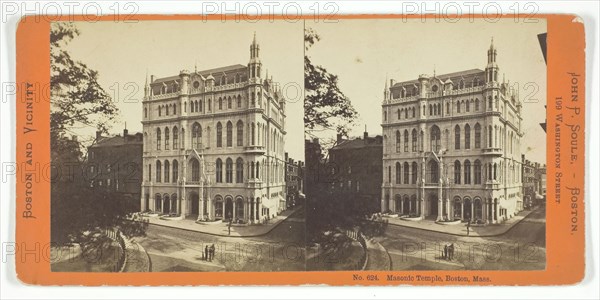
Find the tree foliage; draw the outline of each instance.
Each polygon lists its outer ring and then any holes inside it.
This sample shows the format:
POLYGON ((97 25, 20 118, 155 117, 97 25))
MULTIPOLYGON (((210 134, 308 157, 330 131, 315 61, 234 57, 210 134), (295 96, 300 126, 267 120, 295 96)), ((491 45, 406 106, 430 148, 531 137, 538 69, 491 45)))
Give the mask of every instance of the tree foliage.
MULTIPOLYGON (((346 135, 352 124, 359 115, 348 99, 338 86, 338 76, 330 73, 322 66, 314 64, 308 55, 305 55, 304 60, 305 82, 304 122, 306 130, 315 130, 330 129, 342 134, 346 135)), ((314 44, 320 40, 320 37, 313 29, 307 28, 304 35, 306 53, 314 44)))
POLYGON ((71 131, 74 126, 86 126, 106 132, 118 114, 118 109, 108 93, 104 90, 98 82, 98 72, 89 68, 86 64, 73 59, 65 47, 72 39, 79 35, 79 30, 71 23, 57 22, 52 24, 50 35, 50 48, 51 72, 50 76, 51 96, 51 110, 50 125, 52 141, 59 142, 57 137, 71 131))
POLYGON ((97 238, 99 233, 106 228, 119 227, 124 233, 135 234, 143 234, 145 224, 127 221, 136 210, 135 204, 119 194, 91 187, 90 183, 91 179, 88 173, 82 151, 82 146, 78 140, 66 138, 66 133, 73 133, 72 128, 79 126, 87 126, 106 132, 118 113, 118 109, 98 82, 98 73, 80 62, 73 59, 64 47, 80 33, 73 24, 56 22, 52 26, 50 35, 51 51, 51 162, 51 240, 58 243, 71 242, 85 243, 97 238))

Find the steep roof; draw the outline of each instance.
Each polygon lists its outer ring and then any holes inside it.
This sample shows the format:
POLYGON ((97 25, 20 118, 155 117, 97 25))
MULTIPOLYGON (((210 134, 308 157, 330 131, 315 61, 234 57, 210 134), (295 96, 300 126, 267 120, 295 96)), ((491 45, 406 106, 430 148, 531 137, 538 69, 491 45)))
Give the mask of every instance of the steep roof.
POLYGON ((359 138, 344 140, 340 142, 335 146, 331 148, 331 150, 350 149, 356 149, 368 147, 382 147, 382 138, 380 135, 375 137, 366 137, 366 144, 364 139, 359 138))
MULTIPOLYGON (((484 71, 480 69, 469 69, 471 70, 466 70, 450 73, 438 75, 434 75, 436 76, 430 78, 437 78, 444 82, 450 79, 453 82, 458 82, 461 77, 468 78, 479 75, 483 75, 484 71)), ((416 80, 412 80, 395 83, 391 88, 403 86, 411 84, 417 84, 418 80, 414 79, 416 80)))
MULTIPOLYGON (((233 65, 232 65, 216 68, 199 71, 198 73, 205 77, 206 77, 211 74, 217 74, 225 72, 226 73, 232 71, 240 70, 245 69, 248 67, 240 64, 235 64, 233 65)), ((172 76, 160 78, 155 79, 151 84, 159 83, 162 82, 166 82, 180 79, 179 75, 176 75, 172 76)))
POLYGON ((97 140, 95 144, 91 145, 90 148, 109 147, 118 146, 128 144, 137 144, 142 145, 143 141, 141 137, 142 133, 137 133, 133 134, 128 134, 125 140, 123 136, 119 135, 108 137, 102 137, 98 140, 97 140))

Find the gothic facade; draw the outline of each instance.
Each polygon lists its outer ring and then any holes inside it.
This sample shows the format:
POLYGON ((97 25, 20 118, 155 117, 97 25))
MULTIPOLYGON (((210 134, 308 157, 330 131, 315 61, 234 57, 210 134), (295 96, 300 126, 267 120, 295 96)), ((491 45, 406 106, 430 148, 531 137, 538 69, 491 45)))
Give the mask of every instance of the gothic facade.
POLYGON ((392 79, 386 83, 382 108, 384 142, 383 155, 383 176, 381 210, 413 218, 431 218, 437 221, 468 220, 479 223, 497 223, 512 217, 523 208, 522 193, 520 140, 523 134, 521 130, 521 104, 517 92, 503 79, 499 80, 499 68, 496 60, 497 52, 492 43, 487 53, 487 65, 485 70, 475 69, 440 75, 421 75, 415 80, 395 83, 392 79))
POLYGON ((274 84, 272 78, 263 75, 259 44, 255 36, 250 48, 250 60, 246 66, 238 64, 209 70, 189 72, 183 69, 179 75, 155 79, 153 75, 146 85, 143 106, 143 178, 141 200, 141 209, 175 216, 196 218, 200 221, 229 220, 239 223, 257 223, 278 213, 285 208, 285 160, 284 156, 285 130, 285 101, 280 90, 274 84))

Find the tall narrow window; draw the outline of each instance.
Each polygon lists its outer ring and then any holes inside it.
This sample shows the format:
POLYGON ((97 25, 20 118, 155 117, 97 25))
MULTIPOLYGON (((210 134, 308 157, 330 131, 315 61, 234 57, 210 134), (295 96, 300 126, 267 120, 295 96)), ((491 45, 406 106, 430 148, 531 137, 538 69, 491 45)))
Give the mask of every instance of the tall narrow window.
POLYGON ((158 159, 156 162, 156 182, 160 183, 161 181, 162 164, 161 163, 158 159))
POLYGON ((403 143, 404 148, 404 152, 408 152, 409 146, 409 134, 408 130, 405 130, 404 132, 403 143))
POLYGON ((230 159, 232 158, 227 158, 226 163, 226 182, 228 183, 232 183, 233 181, 233 161, 230 159))
POLYGON ((202 149, 202 129, 199 123, 198 124, 197 122, 193 124, 192 129, 192 143, 194 148, 197 149, 202 149))
POLYGON ((456 125, 455 128, 455 149, 457 149, 457 150, 461 148, 460 145, 460 139, 461 141, 460 134, 460 129, 459 125, 456 125))
POLYGON ((471 133, 470 126, 471 125, 467 124, 465 126, 465 149, 470 149, 471 143, 470 144, 470 139, 471 133))
POLYGON ((403 167, 403 183, 405 184, 409 184, 409 180, 410 178, 409 174, 410 168, 408 162, 404 162, 403 167))
POLYGON ((237 142, 237 146, 243 146, 243 123, 240 119, 237 123, 236 128, 237 126, 236 138, 237 142))
POLYGON ((243 175, 244 169, 244 164, 242 158, 238 158, 236 161, 236 183, 243 183, 244 181, 243 175))
POLYGON ((474 144, 475 149, 477 149, 481 148, 481 127, 479 123, 476 123, 475 128, 474 127, 475 134, 474 138, 475 140, 474 144))
POLYGON ((477 159, 474 163, 474 184, 481 184, 481 171, 482 173, 481 166, 481 162, 478 160, 477 159))
POLYGON ((169 138, 170 140, 169 128, 167 128, 169 127, 165 128, 165 150, 169 150, 169 138))
POLYGON ((469 160, 466 160, 464 164, 464 184, 471 184, 471 164, 469 160))
POLYGON ((415 162, 413 162, 412 165, 412 182, 410 183, 415 184, 417 183, 418 167, 417 163, 415 162))
POLYGON ((436 152, 436 153, 440 151, 441 147, 441 132, 438 126, 436 125, 435 125, 431 127, 430 142, 431 151, 436 152))
POLYGON ((169 180, 170 168, 170 164, 168 160, 165 160, 164 167, 164 182, 167 183, 168 183, 170 179, 169 180))
POLYGON ((401 140, 400 131, 396 131, 396 152, 400 152, 400 146, 401 140))
POLYGON ((222 125, 219 121, 217 124, 217 147, 222 147, 222 125))
POLYGON ((232 130, 233 130, 231 121, 228 121, 226 129, 227 130, 226 137, 227 143, 227 147, 232 147, 232 143, 233 135, 232 130))
POLYGON ((172 182, 177 183, 178 179, 178 161, 176 160, 173 161, 172 170, 172 182))
POLYGON ((395 176, 396 174, 395 183, 397 184, 401 184, 401 164, 398 162, 396 162, 395 167, 395 176))
POLYGON ((156 139, 157 143, 156 144, 157 148, 155 149, 160 150, 161 148, 161 132, 160 128, 157 128, 156 133, 156 139))
POLYGON ((454 164, 454 183, 456 184, 460 184, 461 182, 461 165, 460 161, 456 160, 454 164))
POLYGON ((178 148, 179 148, 179 134, 178 129, 179 128, 175 127, 173 129, 173 148, 174 150, 178 148))
POLYGON ((223 176, 223 170, 222 161, 219 157, 216 162, 216 182, 218 183, 222 183, 223 179, 222 174, 223 176))
POLYGON ((417 133, 416 129, 413 129, 411 134, 412 142, 412 152, 417 152, 417 133))
POLYGON ((230 109, 232 108, 232 101, 231 97, 228 97, 228 102, 227 106, 229 110, 230 109))

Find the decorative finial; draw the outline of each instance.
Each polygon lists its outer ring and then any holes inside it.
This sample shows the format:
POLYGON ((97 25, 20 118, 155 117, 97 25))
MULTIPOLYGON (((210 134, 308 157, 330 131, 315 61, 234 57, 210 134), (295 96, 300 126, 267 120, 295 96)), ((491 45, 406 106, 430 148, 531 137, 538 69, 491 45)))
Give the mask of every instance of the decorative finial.
POLYGON ((433 73, 433 77, 436 77, 436 66, 434 63, 433 73))
POLYGON ((195 61, 195 73, 197 73, 197 61, 195 61))

